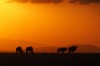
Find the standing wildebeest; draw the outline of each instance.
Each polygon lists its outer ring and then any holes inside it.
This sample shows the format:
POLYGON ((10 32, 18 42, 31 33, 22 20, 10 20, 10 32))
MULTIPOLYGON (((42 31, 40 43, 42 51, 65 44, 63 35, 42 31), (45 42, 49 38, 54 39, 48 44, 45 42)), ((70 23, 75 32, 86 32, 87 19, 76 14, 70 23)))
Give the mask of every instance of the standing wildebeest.
POLYGON ((68 48, 68 52, 70 53, 74 53, 76 51, 77 47, 78 46, 72 46, 68 48))
POLYGON ((23 51, 21 47, 20 46, 16 48, 16 53, 23 53, 23 51))
POLYGON ((26 53, 33 53, 33 48, 31 47, 26 47, 26 53))
POLYGON ((63 48, 58 48, 57 51, 59 53, 63 53, 68 50, 66 49, 68 48, 61 47, 63 48))

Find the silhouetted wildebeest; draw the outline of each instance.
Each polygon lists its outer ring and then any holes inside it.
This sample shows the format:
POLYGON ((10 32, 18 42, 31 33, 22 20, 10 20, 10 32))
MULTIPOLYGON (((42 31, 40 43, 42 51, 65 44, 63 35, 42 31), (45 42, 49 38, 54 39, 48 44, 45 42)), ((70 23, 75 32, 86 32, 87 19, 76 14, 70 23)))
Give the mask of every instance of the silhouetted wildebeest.
POLYGON ((33 47, 26 47, 26 53, 33 53, 33 47))
POLYGON ((67 52, 67 48, 61 47, 63 48, 58 48, 57 51, 59 53, 65 53, 66 50, 67 52))
POLYGON ((76 51, 77 47, 78 46, 72 46, 68 48, 68 52, 70 53, 74 53, 76 51))
POLYGON ((23 53, 23 51, 21 47, 20 46, 16 48, 16 53, 23 53))

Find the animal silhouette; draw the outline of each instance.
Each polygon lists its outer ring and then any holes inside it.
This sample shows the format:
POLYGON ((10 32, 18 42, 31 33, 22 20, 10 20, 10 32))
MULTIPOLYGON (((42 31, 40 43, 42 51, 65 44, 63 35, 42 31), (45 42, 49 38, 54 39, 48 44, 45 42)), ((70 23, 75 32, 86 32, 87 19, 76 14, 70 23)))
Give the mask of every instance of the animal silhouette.
POLYGON ((16 53, 23 53, 23 51, 21 47, 20 46, 16 48, 16 53))
POLYGON ((68 48, 68 53, 74 53, 77 49, 79 47, 75 46, 72 46, 68 48))
POLYGON ((61 47, 63 48, 58 48, 57 51, 59 53, 65 53, 66 50, 67 52, 67 48, 61 47))
POLYGON ((33 47, 29 46, 31 47, 26 47, 26 53, 33 53, 33 47))

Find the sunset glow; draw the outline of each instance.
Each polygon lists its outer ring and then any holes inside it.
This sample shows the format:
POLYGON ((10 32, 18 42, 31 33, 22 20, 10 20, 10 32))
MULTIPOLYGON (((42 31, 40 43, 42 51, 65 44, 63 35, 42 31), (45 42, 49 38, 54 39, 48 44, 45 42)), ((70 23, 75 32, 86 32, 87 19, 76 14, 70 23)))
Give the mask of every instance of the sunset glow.
MULTIPOLYGON (((0 0, 0 36, 1 40, 0 46, 0 50, 2 50, 6 51, 7 49, 12 50, 14 50, 16 46, 19 46, 21 42, 21 40, 23 40, 35 42, 40 44, 42 44, 38 46, 41 47, 43 43, 43 46, 64 46, 74 44, 90 44, 95 46, 99 46, 100 48, 100 3, 98 4, 94 4, 92 3, 87 5, 77 4, 71 4, 66 2, 62 2, 57 4, 51 3, 50 4, 46 3, 24 3, 12 2, 8 2, 5 0, 0 0), (5 43, 7 42, 3 43, 2 44, 3 40, 2 39, 18 41, 18 42, 15 43, 17 44, 13 44, 13 41, 11 44, 5 43)), ((29 45, 35 46, 32 44, 23 43, 26 45, 21 45, 25 47, 29 45)))

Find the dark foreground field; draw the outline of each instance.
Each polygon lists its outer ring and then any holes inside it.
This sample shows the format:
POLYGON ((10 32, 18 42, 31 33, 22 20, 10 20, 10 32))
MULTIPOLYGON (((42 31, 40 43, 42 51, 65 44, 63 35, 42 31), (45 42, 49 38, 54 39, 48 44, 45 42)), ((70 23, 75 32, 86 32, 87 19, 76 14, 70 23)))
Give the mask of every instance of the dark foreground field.
POLYGON ((54 54, 50 53, 52 54, 45 54, 47 53, 42 54, 44 53, 38 54, 23 54, 9 53, 1 53, 0 56, 0 66, 92 66, 92 65, 96 66, 100 66, 100 54, 54 54))

